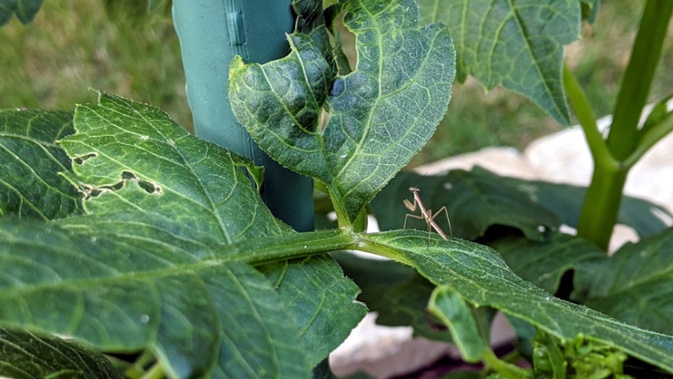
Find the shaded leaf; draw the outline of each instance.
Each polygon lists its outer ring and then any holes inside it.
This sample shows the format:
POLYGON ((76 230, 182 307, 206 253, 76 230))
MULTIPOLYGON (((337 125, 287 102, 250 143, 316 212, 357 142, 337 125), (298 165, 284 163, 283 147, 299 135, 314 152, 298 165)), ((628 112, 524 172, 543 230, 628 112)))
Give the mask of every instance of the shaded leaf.
POLYGON ((2 0, 0 3, 0 26, 6 24, 12 17, 15 13, 19 21, 24 24, 31 22, 39 10, 44 0, 2 0))
POLYGON ((436 285, 450 287, 474 306, 490 306, 528 322, 558 338, 570 340, 581 334, 590 340, 600 342, 612 347, 616 347, 631 355, 673 373, 673 337, 642 329, 618 321, 591 309, 558 299, 516 276, 494 251, 484 246, 457 239, 444 240, 434 235, 429 242, 427 234, 419 231, 406 230, 361 236, 361 246, 367 250, 378 251, 396 260, 414 267, 424 276, 436 285))
MULTIPOLYGON (((586 193, 586 187, 538 181, 531 181, 508 177, 499 176, 480 168, 473 169, 483 175, 490 175, 501 180, 505 183, 529 194, 532 200, 550 210, 565 224, 573 227, 577 226, 586 193)), ((646 200, 630 196, 624 196, 621 203, 617 222, 634 228, 641 237, 651 235, 664 229, 668 226, 662 219, 662 215, 666 218, 673 219, 673 215, 665 207, 646 200)))
POLYGON ((338 253, 333 255, 343 268, 346 276, 355 281, 362 291, 358 299, 367 304, 369 310, 378 313, 376 323, 380 325, 393 326, 412 326, 416 334, 430 339, 451 342, 451 334, 435 321, 431 317, 426 311, 430 297, 435 286, 424 278, 411 268, 390 260, 370 259, 362 258, 349 253, 338 253))
MULTIPOLYGON (((355 71, 343 77, 336 77, 331 57, 322 44, 316 43, 314 37, 299 32, 289 36, 292 53, 286 58, 263 65, 245 64, 238 58, 231 65, 229 95, 235 115, 263 150, 286 167, 319 180, 330 190, 339 214, 343 214, 351 223, 366 204, 413 156, 429 139, 447 108, 454 74, 454 52, 447 29, 437 23, 423 28, 417 26, 418 10, 413 0, 397 0, 384 4, 375 0, 341 2, 339 10, 344 12, 344 25, 355 34, 358 59, 355 71), (323 129, 321 116, 324 109, 329 113, 329 119, 323 129)), ((325 27, 314 25, 320 33, 326 33, 325 27)))
POLYGON ((0 328, 0 376, 18 379, 51 378, 96 378, 103 379, 122 378, 122 376, 103 355, 70 341, 51 336, 39 335, 29 332, 4 328, 0 328))
MULTIPOLYGON (((527 194, 504 184, 494 176, 484 175, 474 171, 451 170, 447 176, 424 176, 412 173, 400 172, 391 183, 371 202, 371 207, 382 230, 399 229, 404 225, 405 215, 410 212, 401 204, 404 198, 412 198, 408 188, 413 186, 420 189, 420 195, 426 207, 435 211, 446 205, 450 219, 453 235, 468 239, 475 239, 483 235, 490 226, 502 225, 520 229, 526 237, 535 240, 543 240, 545 231, 558 227, 559 223, 553 214, 546 209, 534 203, 527 194)), ((448 221, 440 214, 434 219, 447 234, 449 229, 448 221)), ((423 221, 409 219, 407 227, 428 228, 423 221)))
POLYGON ((628 243, 621 248, 611 257, 607 257, 588 266, 586 270, 576 277, 577 286, 574 298, 582 300, 585 304, 621 320, 646 328, 673 335, 671 321, 673 317, 673 255, 673 229, 670 228, 656 235, 644 239, 636 243, 628 243))
POLYGON ((80 194, 59 172, 72 172, 70 159, 55 141, 73 133, 72 112, 3 110, 0 114, 0 161, 4 167, 0 171, 0 214, 13 214, 22 217, 38 217, 46 220, 64 217, 73 214, 81 213, 80 194))
POLYGON ((567 125, 571 119, 564 92, 562 80, 563 46, 576 40, 580 36, 581 14, 581 3, 576 0, 519 0, 515 1, 495 0, 419 0, 423 23, 441 21, 448 25, 455 42, 458 58, 457 62, 458 80, 462 82, 471 74, 489 90, 500 84, 531 99, 561 124, 567 125))
POLYGON ((595 261, 602 261, 606 256, 605 252, 594 245, 578 237, 556 233, 543 241, 533 241, 523 238, 510 238, 500 239, 493 243, 492 247, 500 253, 512 270, 524 279, 529 281, 548 292, 554 293, 558 290, 561 278, 567 271, 574 270, 577 275, 592 275, 591 271, 593 266, 586 264, 595 261))

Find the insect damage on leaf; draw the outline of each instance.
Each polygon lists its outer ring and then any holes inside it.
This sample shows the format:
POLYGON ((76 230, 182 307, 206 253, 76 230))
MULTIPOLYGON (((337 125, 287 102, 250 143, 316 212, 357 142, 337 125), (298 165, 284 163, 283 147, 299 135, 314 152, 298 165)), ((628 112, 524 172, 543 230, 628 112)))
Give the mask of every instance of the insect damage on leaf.
POLYGON ((107 192, 119 191, 128 186, 129 183, 133 183, 150 195, 161 195, 163 191, 161 186, 156 183, 138 178, 136 174, 130 171, 123 171, 120 176, 120 180, 113 184, 96 186, 81 184, 79 186, 79 191, 84 194, 84 199, 87 200, 97 197, 107 192))

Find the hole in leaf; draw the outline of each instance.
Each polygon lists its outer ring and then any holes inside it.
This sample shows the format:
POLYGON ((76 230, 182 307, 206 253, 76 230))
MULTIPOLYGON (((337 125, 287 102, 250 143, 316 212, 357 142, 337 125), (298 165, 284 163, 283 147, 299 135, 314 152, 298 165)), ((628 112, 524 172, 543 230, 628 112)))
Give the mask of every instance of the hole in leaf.
POLYGON ((94 152, 88 154, 76 157, 72 159, 75 164, 81 165, 85 163, 88 159, 94 158, 98 156, 98 154, 94 152))
POLYGON ((161 186, 149 181, 139 179, 135 173, 125 170, 120 175, 121 179, 117 182, 113 184, 95 187, 91 186, 83 185, 80 190, 84 195, 85 200, 100 196, 103 192, 123 190, 127 182, 132 181, 137 183, 139 187, 149 194, 160 194, 162 190, 161 186))
POLYGON ((155 184, 148 181, 146 181, 140 180, 138 183, 140 187, 144 190, 149 194, 157 194, 161 193, 161 187, 155 184))
POLYGON ((138 180, 137 176, 133 173, 129 171, 123 171, 121 175, 122 180, 138 180))

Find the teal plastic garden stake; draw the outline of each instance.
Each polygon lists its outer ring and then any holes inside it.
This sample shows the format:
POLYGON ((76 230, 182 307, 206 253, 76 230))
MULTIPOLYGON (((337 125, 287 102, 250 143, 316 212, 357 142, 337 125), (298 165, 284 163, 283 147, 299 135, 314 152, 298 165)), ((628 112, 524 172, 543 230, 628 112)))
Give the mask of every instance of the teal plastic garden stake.
POLYGON ((314 229, 312 195, 313 187, 310 179, 286 170, 262 152, 235 118, 230 107, 227 94, 229 64, 235 55, 241 55, 246 62, 263 63, 286 56, 290 50, 284 35, 293 31, 294 17, 289 0, 173 0, 173 17, 176 31, 179 36, 186 79, 186 93, 193 117, 196 135, 224 147, 265 167, 264 183, 261 192, 262 197, 273 213, 300 232, 314 229))

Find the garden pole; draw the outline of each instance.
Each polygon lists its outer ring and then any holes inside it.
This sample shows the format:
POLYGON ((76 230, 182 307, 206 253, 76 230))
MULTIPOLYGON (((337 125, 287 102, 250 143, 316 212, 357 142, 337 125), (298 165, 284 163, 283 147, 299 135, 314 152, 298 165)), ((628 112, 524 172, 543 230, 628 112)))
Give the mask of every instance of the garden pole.
POLYGON ((173 20, 180 42, 186 79, 186 93, 193 118, 196 135, 221 146, 260 165, 265 167, 264 180, 261 191, 261 196, 274 215, 300 231, 312 230, 314 226, 312 195, 313 187, 311 179, 285 169, 262 152, 235 118, 229 104, 227 90, 229 64, 234 56, 239 55, 247 62, 265 63, 285 56, 289 51, 289 46, 285 38, 285 33, 291 33, 294 25, 294 17, 289 0, 173 0, 173 20))

